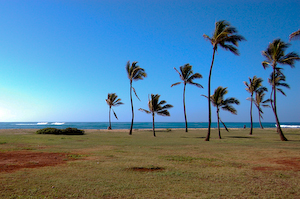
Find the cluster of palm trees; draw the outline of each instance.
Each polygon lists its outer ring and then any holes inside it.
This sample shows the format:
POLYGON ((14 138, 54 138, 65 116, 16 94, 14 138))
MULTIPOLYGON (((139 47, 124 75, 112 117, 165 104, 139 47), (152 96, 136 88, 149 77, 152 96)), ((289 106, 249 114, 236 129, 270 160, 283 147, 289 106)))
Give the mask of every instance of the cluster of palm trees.
MULTIPOLYGON (((266 94, 267 88, 262 85, 263 80, 255 76, 253 78, 249 78, 249 82, 244 82, 246 89, 250 94, 250 98, 246 98, 251 101, 250 108, 250 122, 251 120, 250 136, 253 132, 252 108, 253 102, 259 111, 259 121, 262 129, 261 120, 263 112, 260 106, 267 107, 271 107, 267 104, 270 103, 276 119, 277 131, 279 133, 281 140, 285 141, 287 140, 284 135, 281 128, 277 113, 276 102, 276 97, 277 91, 285 95, 283 91, 280 87, 290 88, 285 82, 285 77, 281 69, 278 65, 288 65, 293 68, 296 61, 300 59, 299 55, 295 52, 285 53, 290 44, 286 43, 279 39, 275 39, 262 53, 266 60, 262 62, 264 68, 271 66, 273 70, 268 81, 272 87, 270 98, 264 101, 264 97, 266 94)), ((234 97, 224 99, 224 95, 228 93, 227 89, 220 86, 215 90, 213 95, 211 95, 211 77, 216 53, 219 47, 229 51, 236 55, 239 55, 238 46, 239 42, 246 39, 242 36, 237 34, 236 28, 231 26, 229 22, 222 20, 215 23, 215 29, 211 37, 205 34, 202 36, 212 44, 213 50, 211 65, 210 67, 208 81, 208 95, 204 97, 208 98, 208 131, 205 140, 209 142, 211 130, 211 104, 217 108, 217 116, 219 136, 221 140, 220 128, 219 121, 223 124, 226 130, 229 130, 227 128, 220 118, 219 114, 220 108, 237 115, 236 109, 231 104, 239 104, 239 101, 234 97)), ((201 85, 192 81, 203 77, 200 73, 193 73, 192 66, 188 64, 186 64, 174 70, 179 74, 181 81, 171 85, 171 87, 183 83, 183 105, 185 121, 185 131, 188 132, 188 128, 185 105, 185 97, 186 85, 189 84, 194 85, 200 88, 204 87, 201 85)), ((127 74, 130 81, 130 95, 132 114, 131 127, 128 135, 132 135, 133 124, 134 120, 134 112, 132 94, 132 90, 138 99, 139 99, 135 90, 132 84, 133 81, 142 80, 147 76, 145 70, 137 65, 137 62, 132 62, 128 61, 126 65, 127 74)), ((164 116, 171 116, 167 109, 174 107, 163 100, 159 101, 160 95, 156 94, 152 94, 148 101, 148 106, 149 110, 141 109, 138 109, 152 115, 153 119, 153 135, 156 136, 155 133, 154 119, 155 113, 164 116)), ((109 116, 110 118, 111 107, 123 104, 115 93, 110 93, 106 101, 109 106, 109 116)), ((300 29, 289 36, 290 40, 299 38, 300 34, 300 29)), ((111 129, 111 123, 109 117, 109 129, 111 129)), ((117 117, 114 111, 113 112, 116 118, 117 117)))

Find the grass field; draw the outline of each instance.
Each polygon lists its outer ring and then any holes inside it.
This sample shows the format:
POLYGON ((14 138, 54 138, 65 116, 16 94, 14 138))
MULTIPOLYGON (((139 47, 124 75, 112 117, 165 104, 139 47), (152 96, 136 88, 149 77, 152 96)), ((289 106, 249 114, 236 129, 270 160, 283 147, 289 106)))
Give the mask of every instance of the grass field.
POLYGON ((212 139, 208 142, 203 141, 208 130, 191 130, 187 133, 182 130, 171 130, 173 131, 157 130, 157 137, 153 137, 152 130, 135 130, 130 137, 127 131, 117 130, 113 131, 86 130, 86 135, 77 136, 55 135, 41 135, 35 134, 35 130, 0 130, 0 152, 5 153, 16 151, 52 153, 68 153, 69 158, 65 160, 65 164, 35 168, 24 168, 10 172, 0 171, 0 198, 300 198, 300 129, 284 129, 284 133, 290 141, 286 142, 281 142, 275 129, 254 129, 253 136, 249 136, 249 129, 232 129, 228 132, 222 130, 222 140, 217 139, 217 130, 212 130, 212 139))

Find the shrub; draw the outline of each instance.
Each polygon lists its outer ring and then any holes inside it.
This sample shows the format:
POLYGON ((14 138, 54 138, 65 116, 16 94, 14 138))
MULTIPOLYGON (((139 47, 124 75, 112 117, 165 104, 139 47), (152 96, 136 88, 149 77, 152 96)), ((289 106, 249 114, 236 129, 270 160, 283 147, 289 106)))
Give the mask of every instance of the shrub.
POLYGON ((62 134, 67 135, 84 135, 84 131, 82 130, 76 129, 78 128, 67 128, 63 130, 62 129, 62 134))
POLYGON ((84 135, 84 131, 82 130, 76 129, 78 128, 70 128, 62 129, 50 128, 51 127, 47 128, 41 129, 36 132, 38 134, 46 134, 63 135, 84 135))
POLYGON ((48 128, 41 129, 36 132, 38 134, 53 134, 57 135, 62 134, 62 130, 60 129, 52 128, 48 127, 48 128))

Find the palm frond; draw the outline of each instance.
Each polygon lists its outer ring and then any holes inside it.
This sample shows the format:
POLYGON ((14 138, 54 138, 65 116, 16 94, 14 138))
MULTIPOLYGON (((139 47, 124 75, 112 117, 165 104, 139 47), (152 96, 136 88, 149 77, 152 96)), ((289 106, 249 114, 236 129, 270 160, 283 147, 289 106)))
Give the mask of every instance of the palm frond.
POLYGON ((171 87, 181 84, 183 82, 178 82, 173 84, 172 83, 171 87))
POLYGON ((145 112, 148 114, 152 113, 151 112, 147 110, 141 108, 137 110, 145 112))
POLYGON ((114 115, 117 120, 118 120, 118 118, 116 114, 112 108, 112 110, 114 115))
POLYGON ((296 31, 289 35, 289 39, 290 41, 294 39, 295 39, 295 40, 300 38, 300 29, 296 31))
POLYGON ((139 99, 137 100, 141 101, 138 96, 136 92, 134 87, 132 87, 132 91, 133 89, 135 96, 139 99))

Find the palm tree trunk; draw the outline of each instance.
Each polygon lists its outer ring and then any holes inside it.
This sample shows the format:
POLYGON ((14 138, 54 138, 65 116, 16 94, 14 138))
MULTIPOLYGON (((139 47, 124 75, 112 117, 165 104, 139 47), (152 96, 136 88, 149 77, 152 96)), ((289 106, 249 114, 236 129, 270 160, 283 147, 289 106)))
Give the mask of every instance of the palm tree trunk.
POLYGON ((130 98, 131 102, 132 114, 132 118, 130 130, 129 135, 132 135, 133 124, 134 118, 134 110, 133 106, 132 93, 132 81, 130 81, 130 98))
POLYGON ((253 125, 252 112, 253 96, 253 94, 251 94, 251 99, 250 112, 250 120, 251 126, 250 131, 250 135, 252 135, 253 129, 253 125))
POLYGON ((109 128, 107 129, 111 130, 111 105, 109 108, 109 128))
POLYGON ((213 49, 213 53, 211 65, 209 74, 208 85, 208 100, 209 114, 208 129, 207 137, 206 137, 205 141, 209 141, 210 137, 211 127, 211 97, 210 99, 211 91, 210 93, 211 85, 211 77, 212 69, 214 61, 215 54, 216 48, 215 46, 213 49))
POLYGON ((153 129, 153 133, 154 137, 156 137, 155 130, 155 123, 154 119, 155 115, 153 111, 152 115, 153 119, 153 124, 152 125, 153 129))
POLYGON ((185 122, 186 132, 188 132, 187 119, 186 114, 185 99, 185 95, 186 83, 184 83, 184 89, 183 96, 183 100, 184 112, 185 122))
POLYGON ((220 118, 219 117, 219 109, 217 106, 217 121, 218 119, 217 123, 219 136, 219 139, 221 139, 220 127, 219 122, 220 118))
POLYGON ((273 89, 274 87, 273 91, 274 91, 273 95, 274 99, 273 97, 274 107, 274 111, 277 127, 277 131, 279 134, 281 141, 288 141, 286 137, 284 135, 280 126, 280 124, 277 113, 276 100, 276 91, 275 76, 275 68, 274 66, 273 75, 273 89))
MULTIPOLYGON (((259 112, 259 124, 260 124, 261 129, 264 129, 261 123, 261 113, 259 112)), ((258 110, 259 111, 259 110, 258 110)))

